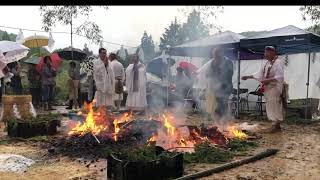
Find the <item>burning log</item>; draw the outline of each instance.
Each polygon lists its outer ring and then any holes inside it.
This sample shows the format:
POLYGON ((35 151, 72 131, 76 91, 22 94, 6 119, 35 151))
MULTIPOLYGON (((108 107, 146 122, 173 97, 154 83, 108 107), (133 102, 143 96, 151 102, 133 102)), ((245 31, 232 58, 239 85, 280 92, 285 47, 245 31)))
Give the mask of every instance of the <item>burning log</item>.
POLYGON ((208 176, 212 174, 220 172, 233 168, 249 163, 254 162, 263 158, 271 156, 277 153, 278 151, 278 149, 268 149, 264 151, 253 156, 240 160, 224 164, 224 165, 211 169, 193 174, 181 177, 176 179, 177 180, 187 180, 196 179, 208 176))

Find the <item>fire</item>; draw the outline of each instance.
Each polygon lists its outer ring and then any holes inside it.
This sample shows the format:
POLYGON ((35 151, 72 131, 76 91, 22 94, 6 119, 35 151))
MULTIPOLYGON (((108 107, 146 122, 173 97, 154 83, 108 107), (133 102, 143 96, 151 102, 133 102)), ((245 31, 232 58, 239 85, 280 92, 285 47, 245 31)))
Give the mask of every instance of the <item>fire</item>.
POLYGON ((231 137, 232 137, 240 139, 246 139, 248 137, 247 134, 246 134, 240 130, 238 129, 234 126, 230 126, 228 129, 228 131, 231 137))
POLYGON ((95 121, 93 109, 92 104, 88 104, 86 107, 88 111, 88 113, 85 120, 83 124, 79 122, 77 124, 68 134, 69 135, 73 135, 77 134, 82 136, 89 132, 90 132, 95 135, 96 135, 105 130, 106 130, 106 127, 102 125, 97 125, 97 123, 95 121))
POLYGON ((169 122, 168 117, 164 114, 162 115, 164 122, 164 126, 167 130, 167 133, 171 135, 174 135, 175 133, 176 128, 169 122))
POLYGON ((120 128, 119 124, 122 123, 130 122, 133 118, 132 112, 128 113, 126 113, 119 119, 121 120, 116 119, 113 121, 114 129, 113 137, 115 141, 118 141, 118 135, 120 131, 120 128))

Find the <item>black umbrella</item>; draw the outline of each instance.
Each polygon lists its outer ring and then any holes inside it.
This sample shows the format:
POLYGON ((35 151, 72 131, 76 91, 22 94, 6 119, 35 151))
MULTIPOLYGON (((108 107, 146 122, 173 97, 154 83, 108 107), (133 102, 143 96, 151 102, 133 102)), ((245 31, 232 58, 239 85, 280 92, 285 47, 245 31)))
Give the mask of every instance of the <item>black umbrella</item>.
POLYGON ((67 60, 71 60, 80 61, 84 60, 87 56, 87 54, 83 51, 79 49, 75 48, 67 47, 69 48, 64 48, 64 49, 58 52, 57 52, 60 57, 67 60), (72 55, 72 50, 73 52, 73 58, 72 55))

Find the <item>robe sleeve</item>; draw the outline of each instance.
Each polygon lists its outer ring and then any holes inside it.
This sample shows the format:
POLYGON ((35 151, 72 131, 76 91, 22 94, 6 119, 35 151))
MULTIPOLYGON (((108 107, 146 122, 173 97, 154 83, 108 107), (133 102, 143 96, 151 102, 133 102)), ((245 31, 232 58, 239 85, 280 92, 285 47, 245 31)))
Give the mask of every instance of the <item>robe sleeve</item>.
POLYGON ((94 68, 93 75, 95 82, 96 88, 98 91, 102 91, 103 93, 104 89, 104 86, 102 73, 101 71, 98 63, 94 63, 94 68))

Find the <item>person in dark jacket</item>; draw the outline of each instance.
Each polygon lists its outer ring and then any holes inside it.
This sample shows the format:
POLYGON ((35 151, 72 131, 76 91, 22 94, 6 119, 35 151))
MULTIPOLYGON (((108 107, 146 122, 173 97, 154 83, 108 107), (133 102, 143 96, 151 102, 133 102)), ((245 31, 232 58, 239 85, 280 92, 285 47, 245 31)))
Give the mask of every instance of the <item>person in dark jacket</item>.
POLYGON ((44 109, 47 110, 54 110, 52 107, 52 103, 54 99, 55 86, 56 84, 55 79, 56 75, 56 71, 52 66, 52 61, 50 57, 51 56, 45 56, 44 59, 44 63, 45 63, 41 74, 42 84, 42 93, 44 105, 44 109))
POLYGON ((13 91, 15 95, 21 95, 23 90, 21 79, 21 67, 19 63, 15 62, 11 64, 14 66, 12 66, 11 71, 12 72, 14 76, 11 79, 11 84, 13 91))
POLYGON ((41 100, 41 76, 39 72, 37 71, 36 66, 35 64, 30 64, 29 67, 27 77, 28 77, 30 92, 32 96, 32 102, 35 107, 38 108, 40 104, 41 100))
POLYGON ((225 58, 224 54, 224 50, 221 48, 215 48, 217 49, 212 49, 211 54, 212 61, 209 68, 208 69, 207 73, 207 77, 209 81, 209 88, 213 90, 216 98, 217 106, 215 110, 215 116, 219 119, 220 119, 226 115, 227 115, 228 107, 228 100, 230 95, 231 95, 233 87, 232 81, 233 71, 233 63, 229 60, 225 58))
POLYGON ((75 62, 70 62, 69 64, 69 68, 68 72, 69 78, 70 78, 68 82, 69 86, 69 106, 65 109, 72 109, 73 106, 77 109, 79 105, 78 99, 79 91, 79 90, 80 72, 78 67, 77 66, 75 62))

